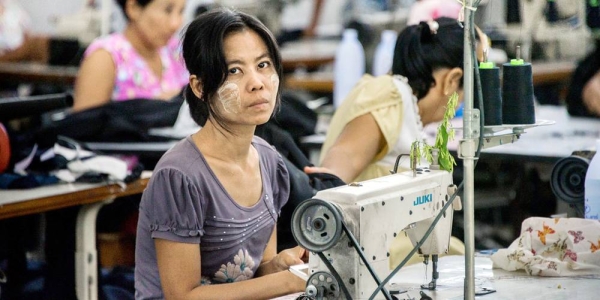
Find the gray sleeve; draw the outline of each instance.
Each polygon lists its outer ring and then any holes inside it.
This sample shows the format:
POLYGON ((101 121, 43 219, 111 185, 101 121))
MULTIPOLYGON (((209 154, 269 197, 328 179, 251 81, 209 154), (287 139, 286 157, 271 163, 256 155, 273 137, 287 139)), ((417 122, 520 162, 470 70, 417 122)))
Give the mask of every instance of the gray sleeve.
POLYGON ((159 238, 177 242, 190 243, 200 243, 201 237, 204 233, 203 225, 204 221, 204 214, 201 204, 201 195, 198 188, 191 182, 190 178, 186 176, 179 170, 166 168, 159 170, 152 175, 152 179, 144 192, 141 207, 148 215, 150 225, 150 229, 152 238, 159 238))
POLYGON ((289 198, 290 189, 290 185, 289 174, 285 164, 278 152, 277 155, 277 166, 275 176, 273 183, 273 188, 274 206, 277 211, 277 215, 280 215, 282 207, 286 204, 289 198))

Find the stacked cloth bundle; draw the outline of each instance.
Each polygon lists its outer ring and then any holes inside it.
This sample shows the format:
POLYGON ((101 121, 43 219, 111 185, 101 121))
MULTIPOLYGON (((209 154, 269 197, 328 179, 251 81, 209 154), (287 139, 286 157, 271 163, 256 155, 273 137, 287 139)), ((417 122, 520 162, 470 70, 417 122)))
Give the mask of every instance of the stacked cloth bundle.
POLYGON ((580 218, 551 218, 533 217, 525 220, 522 224, 520 237, 513 242, 507 249, 499 249, 491 258, 495 268, 501 268, 508 271, 525 270, 529 275, 546 276, 578 276, 596 274, 600 274, 600 221, 580 218))

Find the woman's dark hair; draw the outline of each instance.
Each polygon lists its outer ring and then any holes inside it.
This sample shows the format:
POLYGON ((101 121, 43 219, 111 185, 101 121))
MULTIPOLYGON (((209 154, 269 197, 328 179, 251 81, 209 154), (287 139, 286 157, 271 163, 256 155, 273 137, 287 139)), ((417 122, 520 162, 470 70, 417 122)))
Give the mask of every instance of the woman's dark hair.
POLYGON ((422 22, 416 25, 412 25, 404 29, 398 36, 394 51, 392 69, 392 73, 401 75, 406 77, 413 91, 419 99, 423 98, 435 83, 433 72, 441 68, 463 68, 464 30, 460 23, 455 19, 442 17, 435 20, 439 26, 436 33, 427 22, 422 22))
MULTIPOLYGON (((185 92, 185 98, 189 105, 192 118, 198 125, 203 126, 210 115, 219 125, 226 129, 222 117, 214 112, 214 96, 228 77, 228 68, 224 53, 223 42, 227 35, 249 29, 258 34, 266 45, 272 62, 278 76, 282 78, 281 56, 274 37, 264 24, 254 17, 244 13, 224 8, 217 8, 202 14, 189 24, 184 34, 182 50, 186 67, 191 75, 196 75, 202 84, 202 99, 197 98, 188 85, 185 92)), ((274 112, 278 109, 280 102, 280 95, 282 80, 280 80, 274 112)))
MULTIPOLYGON (((126 5, 127 0, 116 0, 117 3, 121 9, 126 19, 129 20, 129 16, 127 15, 125 7, 126 5)), ((135 0, 139 6, 144 7, 153 1, 155 0, 135 0)))

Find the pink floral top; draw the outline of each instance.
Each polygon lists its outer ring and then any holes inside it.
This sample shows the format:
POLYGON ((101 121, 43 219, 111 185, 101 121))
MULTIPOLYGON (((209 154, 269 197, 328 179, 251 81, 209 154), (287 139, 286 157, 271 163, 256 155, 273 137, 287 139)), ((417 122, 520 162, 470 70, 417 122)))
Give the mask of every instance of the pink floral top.
POLYGON ((169 41, 168 45, 160 49, 160 53, 163 67, 162 78, 157 78, 146 62, 136 51, 122 33, 115 33, 113 34, 99 38, 92 42, 85 51, 84 57, 88 56, 95 51, 99 49, 104 49, 110 53, 116 67, 116 80, 111 98, 114 101, 120 101, 138 98, 154 99, 164 92, 183 88, 188 83, 189 77, 188 72, 184 64, 178 39, 173 38, 169 41))

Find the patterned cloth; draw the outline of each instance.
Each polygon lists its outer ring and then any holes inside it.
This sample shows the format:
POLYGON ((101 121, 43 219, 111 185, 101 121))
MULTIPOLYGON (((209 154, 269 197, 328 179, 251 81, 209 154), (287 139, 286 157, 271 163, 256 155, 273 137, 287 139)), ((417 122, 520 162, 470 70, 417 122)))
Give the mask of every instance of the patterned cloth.
POLYGON ((119 101, 128 100, 136 98, 153 99, 165 92, 182 89, 188 82, 189 75, 182 58, 178 38, 172 38, 166 46, 160 49, 160 53, 163 67, 162 78, 158 78, 145 61, 136 51, 122 33, 115 33, 110 35, 96 39, 85 51, 84 57, 88 56, 92 53, 99 49, 104 49, 110 53, 116 68, 116 80, 111 98, 114 101, 119 101))
POLYGON ((501 249, 491 257, 495 268, 501 268, 508 271, 525 270, 529 275, 548 276, 571 276, 593 274, 600 274, 600 221, 577 218, 551 218, 531 217, 522 222, 521 236, 511 244, 508 249, 501 249))

